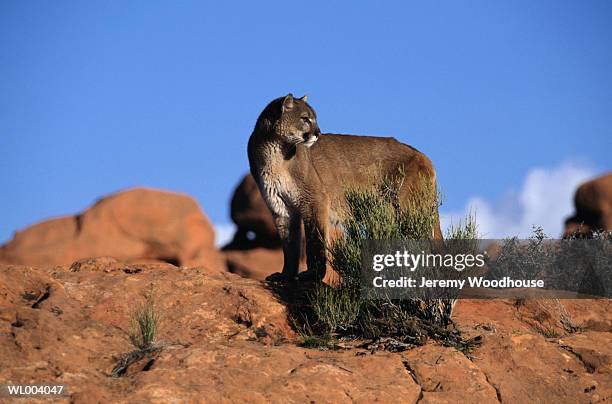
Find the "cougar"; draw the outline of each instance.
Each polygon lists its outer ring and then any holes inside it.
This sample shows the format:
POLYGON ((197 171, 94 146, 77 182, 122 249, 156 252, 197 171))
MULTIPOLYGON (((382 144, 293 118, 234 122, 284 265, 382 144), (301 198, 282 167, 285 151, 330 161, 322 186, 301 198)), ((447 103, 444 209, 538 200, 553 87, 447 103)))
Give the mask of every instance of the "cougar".
MULTIPOLYGON (((405 174, 404 182, 399 195, 400 203, 408 197, 411 186, 417 186, 420 179, 425 178, 435 184, 435 173, 431 161, 421 152, 392 138, 331 134, 321 134, 315 111, 307 102, 307 97, 295 98, 291 93, 269 103, 259 116, 248 143, 248 155, 251 172, 272 215, 283 245, 284 262, 282 272, 268 276, 268 281, 279 281, 301 279, 321 280, 326 272, 326 250, 331 220, 338 220, 342 203, 347 186, 368 185, 374 170, 379 176, 394 175, 400 170, 405 174), (298 276, 302 233, 301 226, 303 221, 306 240, 307 270, 298 276)), ((434 238, 441 238, 439 222, 432 230, 434 238)))

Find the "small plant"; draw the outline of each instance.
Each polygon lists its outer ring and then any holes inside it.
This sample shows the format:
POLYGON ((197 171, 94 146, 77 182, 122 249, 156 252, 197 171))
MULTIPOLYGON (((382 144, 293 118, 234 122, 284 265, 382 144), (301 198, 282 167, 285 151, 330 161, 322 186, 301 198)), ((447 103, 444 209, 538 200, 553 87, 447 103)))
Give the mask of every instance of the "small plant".
POLYGON ((136 349, 132 351, 119 356, 117 362, 110 375, 113 377, 119 377, 124 376, 130 366, 144 358, 148 358, 148 362, 143 369, 148 369, 155 361, 158 354, 169 344, 157 341, 157 336, 160 328, 161 318, 153 286, 151 286, 144 296, 144 301, 131 313, 131 322, 130 331, 128 332, 129 340, 136 349))
POLYGON ((161 320, 160 314, 159 314, 153 288, 151 288, 145 295, 145 299, 143 303, 133 311, 131 318, 131 328, 129 334, 130 341, 137 349, 144 350, 153 346, 158 332, 161 320))

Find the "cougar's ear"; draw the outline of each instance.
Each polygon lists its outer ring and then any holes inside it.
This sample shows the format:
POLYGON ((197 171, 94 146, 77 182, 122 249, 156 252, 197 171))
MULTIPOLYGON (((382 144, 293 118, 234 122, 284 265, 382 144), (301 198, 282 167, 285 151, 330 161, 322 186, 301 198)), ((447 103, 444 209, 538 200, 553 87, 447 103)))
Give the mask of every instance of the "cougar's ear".
POLYGON ((294 98, 292 93, 290 93, 283 99, 282 112, 284 112, 290 110, 294 107, 294 98))
POLYGON ((305 95, 299 99, 302 100, 300 101, 307 102, 308 98, 308 97, 309 96, 305 95))

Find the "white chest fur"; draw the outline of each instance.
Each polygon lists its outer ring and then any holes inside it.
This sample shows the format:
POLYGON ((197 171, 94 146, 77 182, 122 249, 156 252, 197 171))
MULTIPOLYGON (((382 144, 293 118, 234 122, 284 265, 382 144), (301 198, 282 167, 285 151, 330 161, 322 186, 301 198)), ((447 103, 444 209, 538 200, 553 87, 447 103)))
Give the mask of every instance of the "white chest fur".
POLYGON ((276 148, 270 147, 266 152, 267 161, 263 165, 259 171, 259 186, 264 199, 274 216, 287 217, 291 216, 291 212, 297 209, 297 192, 294 182, 289 174, 283 166, 282 159, 279 152, 276 148))
POLYGON ((268 206, 275 216, 289 217, 291 208, 291 186, 286 179, 272 173, 261 173, 261 188, 262 194, 268 206))

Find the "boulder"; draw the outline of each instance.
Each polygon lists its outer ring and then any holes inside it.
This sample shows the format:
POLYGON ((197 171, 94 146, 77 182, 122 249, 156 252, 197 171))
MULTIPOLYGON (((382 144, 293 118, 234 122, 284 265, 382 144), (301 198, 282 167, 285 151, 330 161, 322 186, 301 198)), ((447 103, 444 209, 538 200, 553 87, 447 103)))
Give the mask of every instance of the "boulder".
POLYGON ((0 248, 0 261, 15 264, 47 266, 69 264, 74 261, 92 257, 109 256, 125 261, 151 260, 167 262, 176 265, 202 265, 224 271, 225 267, 221 257, 214 247, 214 229, 194 199, 186 195, 151 189, 138 188, 121 192, 104 197, 83 212, 77 215, 46 220, 16 233, 13 239, 0 248))
POLYGON ((564 237, 568 237, 574 234, 585 236, 589 236, 593 231, 600 230, 604 230, 608 231, 612 230, 612 173, 608 173, 580 185, 575 194, 574 201, 576 210, 575 214, 567 219, 565 223, 564 237))
POLYGON ((242 180, 235 190, 231 200, 231 217, 233 221, 237 226, 237 230, 232 241, 223 249, 234 250, 241 250, 259 247, 278 248, 281 246, 279 237, 271 214, 265 202, 262 197, 257 185, 251 174, 247 174, 242 180))

